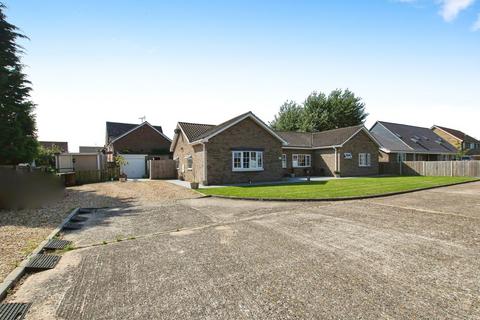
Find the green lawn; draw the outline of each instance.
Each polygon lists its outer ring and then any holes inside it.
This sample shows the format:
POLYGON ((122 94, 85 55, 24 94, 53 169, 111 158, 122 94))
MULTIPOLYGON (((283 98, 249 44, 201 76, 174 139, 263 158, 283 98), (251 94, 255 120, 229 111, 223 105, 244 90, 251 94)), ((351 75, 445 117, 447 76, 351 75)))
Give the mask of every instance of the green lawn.
POLYGON ((199 189, 200 192, 207 195, 215 195, 235 197, 258 198, 295 199, 311 199, 334 198, 352 197, 382 194, 402 191, 413 190, 462 182, 473 181, 479 179, 464 177, 429 177, 413 176, 411 177, 379 177, 365 178, 337 179, 326 181, 307 182, 284 184, 252 186, 237 186, 199 189))

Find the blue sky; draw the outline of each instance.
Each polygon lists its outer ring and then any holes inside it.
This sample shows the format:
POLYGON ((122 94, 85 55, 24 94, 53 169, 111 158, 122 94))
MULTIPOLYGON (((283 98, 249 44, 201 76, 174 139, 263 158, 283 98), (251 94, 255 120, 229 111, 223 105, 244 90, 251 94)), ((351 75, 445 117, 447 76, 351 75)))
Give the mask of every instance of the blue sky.
POLYGON ((457 128, 480 138, 479 117, 480 33, 475 26, 480 15, 480 1, 470 0, 266 1, 46 1, 6 0, 8 20, 17 25, 31 40, 22 42, 27 51, 23 61, 28 67, 26 71, 33 84, 40 140, 67 140, 74 152, 79 145, 103 145, 105 121, 139 122, 138 118, 145 115, 150 123, 163 126, 167 135, 172 136, 177 121, 218 123, 246 111, 251 110, 266 121, 272 120, 280 105, 288 98, 300 102, 314 90, 328 92, 336 88, 348 88, 364 99, 369 114, 368 126, 379 120, 426 126, 437 124, 457 128))

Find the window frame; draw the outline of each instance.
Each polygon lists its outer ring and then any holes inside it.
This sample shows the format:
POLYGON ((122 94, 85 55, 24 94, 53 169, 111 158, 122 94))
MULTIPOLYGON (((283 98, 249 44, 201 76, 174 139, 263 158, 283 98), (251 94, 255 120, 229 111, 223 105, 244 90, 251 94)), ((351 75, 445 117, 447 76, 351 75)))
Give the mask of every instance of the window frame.
POLYGON ((282 163, 282 169, 286 169, 288 166, 287 154, 282 154, 282 159, 281 157, 282 163))
POLYGON ((292 167, 295 168, 310 168, 311 166, 311 154, 292 154, 292 167), (304 158, 305 165, 299 165, 300 160, 300 156, 303 156, 304 158), (309 159, 308 161, 308 165, 307 163, 307 159, 309 159), (296 157, 296 161, 295 159, 296 157))
POLYGON ((193 169, 193 159, 192 155, 187 155, 186 157, 185 155, 186 163, 187 171, 192 171, 193 169), (189 163, 189 161, 190 159, 191 163, 189 163), (188 165, 191 164, 191 166, 188 165))
POLYGON ((361 167, 368 168, 366 167, 371 167, 371 154, 369 153, 359 153, 358 156, 358 166, 361 167), (361 160, 363 159, 364 161, 361 160))
POLYGON ((231 165, 232 167, 232 172, 250 172, 263 171, 265 167, 263 166, 264 162, 263 157, 264 153, 263 151, 249 150, 235 150, 231 151, 232 161, 231 165))

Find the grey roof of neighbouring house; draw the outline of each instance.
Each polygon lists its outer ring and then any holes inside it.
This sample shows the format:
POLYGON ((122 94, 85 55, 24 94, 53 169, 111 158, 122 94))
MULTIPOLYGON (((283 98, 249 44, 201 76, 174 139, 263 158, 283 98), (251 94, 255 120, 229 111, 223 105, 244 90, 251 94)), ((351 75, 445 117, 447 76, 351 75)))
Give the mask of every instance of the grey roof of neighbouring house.
POLYGON ((470 136, 459 130, 449 128, 441 126, 435 125, 433 126, 436 127, 446 132, 460 140, 465 141, 472 143, 480 143, 480 141, 470 136))
MULTIPOLYGON (((140 126, 141 124, 122 123, 114 122, 106 122, 106 126, 107 138, 108 142, 112 141, 114 139, 135 128, 136 127, 140 126)), ((162 127, 160 126, 152 126, 161 133, 163 133, 162 127)))
POLYGON ((357 125, 348 127, 335 129, 319 132, 310 133, 302 132, 288 132, 282 131, 276 133, 289 143, 286 147, 293 147, 318 148, 342 145, 344 143, 357 132, 363 128, 363 125, 357 125))
POLYGON ((387 122, 382 121, 378 121, 370 130, 370 132, 380 144, 382 148, 392 151, 411 152, 434 153, 456 153, 456 148, 443 139, 428 128, 414 126, 387 122))

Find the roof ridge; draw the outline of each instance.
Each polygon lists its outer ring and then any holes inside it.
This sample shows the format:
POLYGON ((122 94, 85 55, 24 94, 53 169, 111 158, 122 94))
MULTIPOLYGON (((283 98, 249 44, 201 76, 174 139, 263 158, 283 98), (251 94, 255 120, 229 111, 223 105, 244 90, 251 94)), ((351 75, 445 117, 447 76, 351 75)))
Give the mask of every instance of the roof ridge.
POLYGON ((211 126, 215 126, 217 125, 210 124, 198 123, 190 122, 186 122, 180 121, 177 123, 186 124, 200 125, 211 126))

